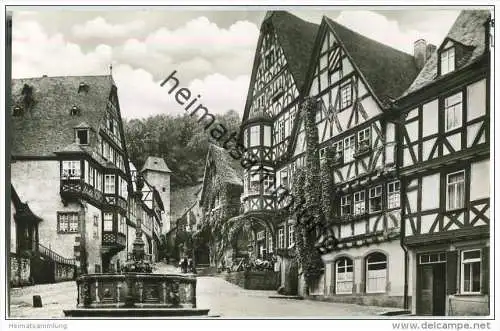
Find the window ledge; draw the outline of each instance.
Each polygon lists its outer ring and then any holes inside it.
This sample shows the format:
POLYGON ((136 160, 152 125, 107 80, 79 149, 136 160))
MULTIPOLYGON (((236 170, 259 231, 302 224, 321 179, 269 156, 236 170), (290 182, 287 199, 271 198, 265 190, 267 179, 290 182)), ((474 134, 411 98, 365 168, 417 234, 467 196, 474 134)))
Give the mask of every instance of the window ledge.
POLYGON ((474 292, 476 293, 464 293, 454 294, 453 297, 484 297, 488 295, 478 292, 474 292))

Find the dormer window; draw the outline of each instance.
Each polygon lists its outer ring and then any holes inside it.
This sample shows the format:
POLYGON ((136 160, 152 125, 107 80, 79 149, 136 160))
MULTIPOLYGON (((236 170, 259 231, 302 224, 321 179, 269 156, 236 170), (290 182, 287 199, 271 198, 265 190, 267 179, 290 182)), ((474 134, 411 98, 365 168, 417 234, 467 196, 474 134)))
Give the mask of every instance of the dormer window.
POLYGON ((15 117, 19 117, 23 115, 23 109, 21 107, 17 106, 16 106, 13 111, 13 116, 15 117))
POLYGON ((70 113, 71 116, 76 116, 80 115, 80 109, 75 105, 71 108, 70 113))
POLYGON ((451 47, 441 52, 440 59, 441 75, 444 75, 455 70, 455 47, 451 47))
POLYGON ((89 141, 89 134, 88 129, 77 129, 76 131, 76 135, 77 143, 81 145, 88 145, 89 141))
POLYGON ((81 82, 78 89, 78 93, 79 93, 83 92, 88 93, 89 87, 89 85, 84 82, 81 82))

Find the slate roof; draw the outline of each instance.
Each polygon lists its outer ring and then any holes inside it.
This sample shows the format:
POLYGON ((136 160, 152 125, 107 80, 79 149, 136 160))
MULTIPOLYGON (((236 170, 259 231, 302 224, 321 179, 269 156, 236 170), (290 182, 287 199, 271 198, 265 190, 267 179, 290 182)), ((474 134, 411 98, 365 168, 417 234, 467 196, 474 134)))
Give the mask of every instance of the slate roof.
POLYGON ((418 71, 414 56, 368 38, 356 32, 351 30, 327 17, 324 17, 325 22, 329 25, 352 60, 355 67, 357 67, 379 100, 383 105, 388 106, 392 99, 399 97, 410 85, 418 74, 418 71))
MULTIPOLYGON (((12 105, 11 114, 16 106, 23 107, 23 89, 26 84, 32 87, 33 105, 30 109, 24 109, 22 116, 11 116, 12 144, 11 154, 18 156, 54 156, 55 152, 72 149, 75 138, 74 128, 84 123, 97 131, 104 117, 108 99, 114 83, 110 75, 103 76, 80 76, 46 77, 19 79, 12 79, 12 105), (82 81, 88 85, 88 91, 77 92, 82 81), (76 104, 81 114, 73 116, 69 113, 76 104)), ((83 150, 90 150, 89 146, 83 146, 83 150)))
POLYGON ((197 195, 202 187, 202 183, 192 186, 185 187, 175 190, 171 191, 171 198, 170 207, 171 219, 173 223, 178 219, 182 217, 184 213, 196 203, 197 203, 197 195))
POLYGON ((282 48, 290 71, 293 77, 299 91, 301 90, 306 78, 306 75, 316 36, 319 27, 318 25, 301 19, 285 11, 271 11, 265 17, 271 21, 276 33, 279 44, 282 48))
POLYGON ((163 158, 159 157, 149 156, 146 161, 141 171, 142 172, 148 170, 160 172, 170 173, 172 172, 168 167, 163 158))
MULTIPOLYGON (((472 52, 468 56, 458 67, 463 68, 479 60, 485 52, 486 43, 485 36, 486 36, 484 24, 490 19, 491 15, 490 11, 484 10, 463 10, 454 23, 444 40, 445 43, 450 39, 463 45, 471 48, 472 52)), ((402 96, 405 96, 422 88, 439 79, 437 76, 437 61, 439 60, 435 51, 426 63, 421 71, 409 88, 402 96)))
POLYGON ((237 160, 231 157, 225 149, 210 143, 208 152, 209 154, 209 158, 214 161, 216 170, 217 182, 220 183, 228 183, 236 185, 243 186, 243 168, 240 163, 240 160, 237 160))

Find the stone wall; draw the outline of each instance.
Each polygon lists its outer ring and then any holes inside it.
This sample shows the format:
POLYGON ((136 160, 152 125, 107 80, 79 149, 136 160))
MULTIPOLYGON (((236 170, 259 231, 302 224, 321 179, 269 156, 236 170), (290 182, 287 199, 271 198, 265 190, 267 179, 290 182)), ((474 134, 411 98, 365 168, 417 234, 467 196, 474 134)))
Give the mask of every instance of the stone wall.
POLYGON ((245 289, 254 290, 277 290, 279 283, 278 284, 279 277, 278 273, 274 272, 262 271, 243 271, 239 272, 223 273, 217 274, 229 282, 245 289))
MULTIPOLYGON (((392 296, 384 294, 377 294, 375 295, 339 295, 333 296, 313 295, 307 296, 308 299, 320 301, 345 303, 362 305, 388 307, 399 308, 403 309, 404 303, 404 296, 392 296)), ((409 303, 411 302, 411 297, 408 297, 409 303)))
POLYGON ((468 296, 450 295, 448 298, 447 308, 448 310, 447 316, 489 316, 489 299, 487 295, 468 296))
POLYGON ((18 257, 14 255, 10 255, 10 282, 11 286, 15 286, 30 285, 30 258, 24 258, 18 257))

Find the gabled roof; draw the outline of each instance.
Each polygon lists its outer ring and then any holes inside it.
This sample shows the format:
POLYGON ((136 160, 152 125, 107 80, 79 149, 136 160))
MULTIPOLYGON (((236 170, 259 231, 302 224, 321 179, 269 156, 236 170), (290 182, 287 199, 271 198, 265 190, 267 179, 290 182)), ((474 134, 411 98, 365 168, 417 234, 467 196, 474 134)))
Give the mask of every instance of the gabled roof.
MULTIPOLYGON (((351 30, 327 17, 323 17, 322 25, 326 23, 329 26, 339 42, 343 47, 354 66, 362 76, 380 102, 382 106, 388 106, 391 100, 400 96, 410 85, 418 74, 418 71, 414 57, 411 55, 371 39, 351 30)), ((318 35, 318 42, 322 39, 318 35)))
POLYGON ((293 77, 298 90, 300 91, 305 81, 308 66, 315 40, 316 34, 318 30, 318 25, 310 22, 305 21, 285 11, 273 11, 267 18, 273 26, 278 39, 279 44, 282 48, 290 71, 293 77))
MULTIPOLYGON (((285 11, 268 11, 261 26, 261 30, 265 25, 271 24, 277 37, 278 42, 282 49, 290 72, 299 91, 301 91, 305 81, 309 62, 314 44, 316 34, 318 29, 318 25, 310 22, 305 21, 285 11)), ((252 73, 243 118, 244 122, 248 117, 253 94, 253 88, 257 72, 259 60, 259 54, 264 34, 261 32, 257 45, 254 57, 252 73)))
MULTIPOLYGON (((454 23, 444 40, 440 48, 446 43, 451 40, 453 42, 458 43, 470 50, 470 54, 459 63, 455 69, 463 68, 481 59, 486 49, 486 37, 485 24, 491 17, 490 11, 486 10, 463 10, 454 23)), ((437 76, 438 55, 436 51, 425 64, 422 70, 408 89, 402 96, 405 96, 418 90, 441 78, 437 76)))
POLYGON ((13 185, 11 183, 11 200, 13 203, 15 210, 14 217, 16 221, 22 221, 35 223, 36 222, 40 222, 43 220, 32 212, 28 204, 22 202, 13 185))
POLYGON ((168 167, 163 158, 151 156, 149 156, 146 161, 141 171, 142 172, 149 170, 152 171, 162 172, 166 173, 170 173, 172 172, 168 167))
POLYGON ((241 187, 243 190, 243 168, 239 160, 233 159, 225 149, 210 143, 209 146, 204 172, 203 184, 200 199, 201 203, 204 201, 207 190, 211 184, 209 181, 209 169, 213 169, 215 178, 214 182, 216 183, 215 191, 218 191, 223 184, 230 184, 241 187))
POLYGON ((202 187, 202 183, 192 186, 185 187, 172 191, 171 194, 170 215, 172 222, 174 222, 181 217, 182 217, 185 212, 194 206, 197 202, 197 195, 202 187))
POLYGON ((12 109, 7 110, 11 112, 16 107, 23 107, 23 91, 25 84, 31 88, 33 103, 29 109, 24 109, 22 116, 11 116, 12 138, 12 155, 21 156, 54 156, 54 152, 60 151, 75 139, 74 129, 82 122, 97 131, 105 114, 107 101, 114 85, 110 75, 103 76, 80 76, 46 77, 19 79, 12 79, 12 109), (79 87, 82 82, 88 84, 88 90, 79 92, 79 87), (79 110, 79 115, 71 115, 70 112, 73 106, 77 106, 79 110))

